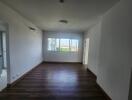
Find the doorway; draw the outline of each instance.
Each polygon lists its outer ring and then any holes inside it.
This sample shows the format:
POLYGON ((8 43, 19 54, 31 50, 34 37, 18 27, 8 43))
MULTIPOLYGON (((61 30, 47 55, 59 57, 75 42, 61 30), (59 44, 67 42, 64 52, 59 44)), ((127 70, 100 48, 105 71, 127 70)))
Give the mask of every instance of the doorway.
POLYGON ((8 82, 7 81, 7 53, 6 46, 7 48, 6 43, 6 32, 4 31, 0 31, 0 91, 6 87, 8 82))
POLYGON ((88 65, 88 59, 89 47, 89 38, 86 38, 84 41, 84 50, 83 63, 84 65, 88 65))

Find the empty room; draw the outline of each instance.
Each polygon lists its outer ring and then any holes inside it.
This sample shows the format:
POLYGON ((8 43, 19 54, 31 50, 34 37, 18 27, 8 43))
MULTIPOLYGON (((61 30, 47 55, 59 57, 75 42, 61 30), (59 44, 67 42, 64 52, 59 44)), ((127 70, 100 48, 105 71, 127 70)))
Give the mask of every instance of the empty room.
POLYGON ((132 0, 0 0, 0 100, 132 100, 132 38, 132 0))

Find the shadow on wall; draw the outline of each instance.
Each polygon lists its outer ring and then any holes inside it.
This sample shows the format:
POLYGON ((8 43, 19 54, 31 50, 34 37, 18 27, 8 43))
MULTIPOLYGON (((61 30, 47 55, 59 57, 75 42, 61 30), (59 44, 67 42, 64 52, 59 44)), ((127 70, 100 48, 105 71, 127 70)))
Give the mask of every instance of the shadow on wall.
POLYGON ((131 78, 130 83, 130 87, 129 90, 130 88, 129 92, 129 96, 128 100, 132 100, 132 69, 131 72, 131 78))

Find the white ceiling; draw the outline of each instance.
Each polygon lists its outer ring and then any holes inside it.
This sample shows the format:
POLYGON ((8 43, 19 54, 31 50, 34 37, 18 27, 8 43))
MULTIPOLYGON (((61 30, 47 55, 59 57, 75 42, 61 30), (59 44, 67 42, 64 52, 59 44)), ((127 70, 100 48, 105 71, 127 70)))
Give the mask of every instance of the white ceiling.
POLYGON ((2 1, 9 6, 15 10, 23 16, 29 20, 43 30, 54 31, 67 31, 65 30, 72 31, 82 31, 86 30, 99 19, 99 17, 103 14, 109 9, 116 3, 120 0, 65 0, 65 2, 63 4, 59 3, 59 0, 0 0, 2 1), (64 20, 68 20, 68 24, 63 24, 58 21, 60 20, 64 20))

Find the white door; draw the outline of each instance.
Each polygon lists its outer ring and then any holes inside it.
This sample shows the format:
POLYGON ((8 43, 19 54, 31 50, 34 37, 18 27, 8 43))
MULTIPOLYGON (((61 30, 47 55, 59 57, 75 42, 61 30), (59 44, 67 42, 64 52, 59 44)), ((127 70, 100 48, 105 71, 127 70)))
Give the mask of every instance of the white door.
POLYGON ((89 47, 89 38, 86 38, 84 42, 84 54, 83 63, 84 65, 88 65, 88 59, 89 47))

